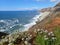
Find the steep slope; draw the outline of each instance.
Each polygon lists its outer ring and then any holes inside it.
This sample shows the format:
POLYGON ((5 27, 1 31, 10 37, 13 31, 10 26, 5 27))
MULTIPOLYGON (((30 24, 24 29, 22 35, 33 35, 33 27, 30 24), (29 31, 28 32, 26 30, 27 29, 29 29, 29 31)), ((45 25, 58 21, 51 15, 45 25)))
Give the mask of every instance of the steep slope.
MULTIPOLYGON (((60 8, 57 8, 57 7, 60 7, 60 2, 56 6, 52 8, 49 8, 49 9, 52 9, 49 11, 50 13, 49 16, 46 17, 44 20, 42 20, 41 22, 39 22, 28 30, 33 30, 37 28, 38 29, 38 28, 43 28, 43 29, 46 29, 46 26, 45 25, 48 23, 48 24, 57 17, 57 18, 60 18, 60 8)), ((44 9, 44 10, 47 11, 44 9)), ((55 21, 57 21, 55 20, 55 21)), ((48 29, 48 30, 50 30, 48 29)), ((48 9, 48 8, 47 8, 48 9)), ((59 22, 60 23, 60 22, 59 22)), ((55 23, 54 23, 55 24, 55 23)), ((57 23, 56 23, 57 24, 57 23)))
MULTIPOLYGON (((0 45, 60 45, 60 36, 59 36, 60 35, 60 8, 57 8, 59 6, 60 7, 60 3, 58 3, 55 7, 51 8, 51 11, 50 8, 48 8, 50 13, 49 13, 50 14, 45 17, 42 21, 38 21, 36 25, 32 26, 28 31, 25 32, 17 32, 17 33, 11 34, 4 38, 3 40, 1 40, 0 45), (53 41, 53 42, 52 41, 53 41), (52 43, 51 42, 52 42, 52 43), (47 43, 47 44, 46 44, 47 43)), ((46 11, 47 9, 45 10, 45 9, 43 9, 44 10, 43 12, 48 12, 46 11)), ((40 18, 39 19, 40 19, 40 18)))
POLYGON ((60 1, 58 4, 57 3, 55 7, 59 7, 60 5, 60 1))

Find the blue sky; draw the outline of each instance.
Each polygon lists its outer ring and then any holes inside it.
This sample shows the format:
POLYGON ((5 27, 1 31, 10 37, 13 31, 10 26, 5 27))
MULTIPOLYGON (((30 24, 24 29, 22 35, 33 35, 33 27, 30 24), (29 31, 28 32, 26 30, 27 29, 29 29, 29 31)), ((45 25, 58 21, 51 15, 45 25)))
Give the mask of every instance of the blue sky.
POLYGON ((41 9, 42 8, 54 6, 56 3, 55 4, 56 1, 59 2, 59 0, 58 1, 56 0, 0 0, 0 11, 4 11, 13 10, 26 10, 37 9, 41 9))

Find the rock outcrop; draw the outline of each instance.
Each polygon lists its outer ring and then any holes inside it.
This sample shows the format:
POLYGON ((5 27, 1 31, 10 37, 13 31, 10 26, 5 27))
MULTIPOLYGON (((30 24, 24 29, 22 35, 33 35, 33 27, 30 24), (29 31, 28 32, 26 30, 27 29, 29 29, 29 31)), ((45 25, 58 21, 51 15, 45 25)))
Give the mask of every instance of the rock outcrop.
POLYGON ((50 12, 52 8, 53 7, 48 7, 50 8, 44 8, 39 11, 42 12, 46 12, 44 11, 50 12))
MULTIPOLYGON (((57 4, 57 5, 51 8, 45 8, 40 11, 45 12, 46 12, 48 9, 50 13, 49 16, 48 16, 43 20, 39 22, 35 25, 30 28, 29 30, 34 30, 36 28, 41 28, 46 29, 46 26, 45 25, 50 22, 52 21, 50 20, 54 20, 57 16, 58 17, 60 18, 60 8, 56 8, 59 6, 60 6, 60 3, 57 4)), ((51 31, 53 30, 49 29, 47 30, 51 31)))
POLYGON ((0 32, 0 33, 0 39, 9 34, 2 32, 0 32))

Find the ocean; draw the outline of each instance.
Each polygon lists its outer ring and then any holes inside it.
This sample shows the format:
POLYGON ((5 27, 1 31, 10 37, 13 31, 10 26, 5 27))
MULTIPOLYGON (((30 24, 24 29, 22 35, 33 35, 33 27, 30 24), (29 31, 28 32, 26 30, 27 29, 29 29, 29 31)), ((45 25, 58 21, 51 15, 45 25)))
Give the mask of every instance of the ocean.
POLYGON ((31 11, 27 10, 29 11, 0 11, 0 32, 12 33, 13 32, 18 30, 21 31, 27 30, 27 29, 36 23, 34 22, 38 20, 35 18, 38 18, 38 15, 41 13, 39 11, 35 10, 29 10, 31 11))

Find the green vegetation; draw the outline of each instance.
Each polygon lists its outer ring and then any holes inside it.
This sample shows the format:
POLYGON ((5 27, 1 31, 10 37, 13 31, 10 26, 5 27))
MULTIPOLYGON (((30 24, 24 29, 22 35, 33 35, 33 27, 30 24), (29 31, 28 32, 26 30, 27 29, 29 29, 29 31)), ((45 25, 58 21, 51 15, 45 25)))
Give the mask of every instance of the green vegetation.
MULTIPOLYGON (((43 30, 39 29, 36 34, 36 35, 35 39, 34 37, 35 45, 60 45, 60 35, 59 37, 60 33, 60 26, 57 26, 53 28, 54 32, 48 32, 47 30, 43 30)), ((26 40, 28 37, 29 40, 29 42, 31 38, 32 40, 33 35, 32 38, 30 33, 28 36, 27 32, 22 32, 24 33, 16 33, 12 35, 12 34, 5 38, 8 38, 1 41, 3 42, 0 42, 1 44, 0 45, 9 45, 7 44, 12 45, 18 44, 16 45, 20 44, 21 41, 22 43, 23 45, 24 43, 22 42, 28 41, 28 40, 26 40), (23 40, 22 41, 22 39, 23 39, 23 40), (27 36, 27 37, 26 37, 26 36, 27 36)), ((31 42, 30 44, 32 44, 31 42)))
POLYGON ((50 39, 45 40, 43 37, 37 36, 35 42, 36 40, 36 45, 55 45, 56 40, 50 39))
POLYGON ((56 45, 60 45, 60 26, 56 26, 55 28, 54 26, 54 32, 56 36, 57 40, 56 41, 56 45))
POLYGON ((40 36, 42 35, 37 35, 36 39, 36 43, 38 44, 35 45, 44 45, 44 41, 45 42, 43 37, 40 36))
POLYGON ((36 45, 55 45, 56 41, 56 39, 55 35, 51 35, 54 33, 50 33, 50 35, 47 34, 49 33, 43 32, 43 34, 37 34, 37 36, 35 40, 36 41, 36 45))
POLYGON ((48 22, 46 23, 49 24, 53 21, 49 18, 48 22))
POLYGON ((57 26, 53 28, 55 36, 54 35, 55 39, 54 40, 53 36, 46 37, 46 40, 44 36, 44 35, 48 35, 46 34, 45 33, 41 35, 42 34, 38 34, 35 40, 36 41, 36 45, 60 45, 60 26, 57 26), (48 38, 48 39, 47 40, 47 38, 48 38))

